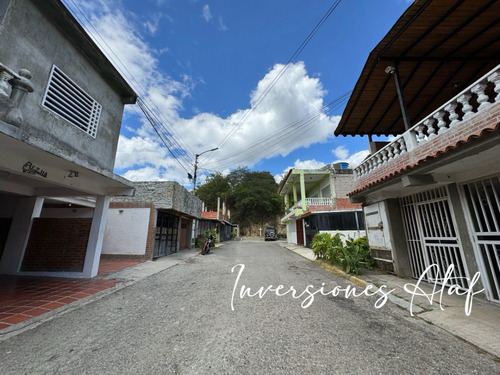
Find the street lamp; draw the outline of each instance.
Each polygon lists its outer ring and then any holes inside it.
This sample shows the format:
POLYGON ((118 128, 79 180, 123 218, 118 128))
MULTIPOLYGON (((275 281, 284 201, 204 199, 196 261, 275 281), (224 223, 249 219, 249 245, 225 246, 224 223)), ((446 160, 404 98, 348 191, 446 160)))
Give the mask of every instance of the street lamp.
POLYGON ((211 149, 195 155, 194 171, 193 184, 193 193, 195 193, 196 186, 197 172, 198 157, 208 152, 214 151, 218 150, 218 147, 211 149))

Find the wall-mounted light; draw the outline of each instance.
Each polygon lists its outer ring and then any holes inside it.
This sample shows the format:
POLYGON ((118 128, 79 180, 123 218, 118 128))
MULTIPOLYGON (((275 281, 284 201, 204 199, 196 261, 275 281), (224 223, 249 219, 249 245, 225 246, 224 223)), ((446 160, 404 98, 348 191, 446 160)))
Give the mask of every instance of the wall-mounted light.
POLYGON ((390 74, 394 74, 395 70, 395 67, 391 65, 387 66, 385 69, 385 73, 390 74))

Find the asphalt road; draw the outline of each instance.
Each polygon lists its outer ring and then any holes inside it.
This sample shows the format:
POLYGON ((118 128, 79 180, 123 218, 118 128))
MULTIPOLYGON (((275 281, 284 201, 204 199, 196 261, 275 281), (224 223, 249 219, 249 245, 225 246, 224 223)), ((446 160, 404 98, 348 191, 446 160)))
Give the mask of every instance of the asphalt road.
POLYGON ((373 307, 379 297, 344 297, 346 282, 275 243, 255 242, 231 242, 205 256, 193 256, 187 262, 166 270, 108 296, 0 343, 0 374, 295 374, 500 374, 500 364, 490 355, 421 320, 409 316, 409 312, 387 303, 379 309, 373 307), (338 296, 324 296, 317 292, 321 286, 326 293, 337 286, 338 296), (261 298, 255 294, 262 287, 261 298), (274 287, 264 293, 269 284, 274 287))

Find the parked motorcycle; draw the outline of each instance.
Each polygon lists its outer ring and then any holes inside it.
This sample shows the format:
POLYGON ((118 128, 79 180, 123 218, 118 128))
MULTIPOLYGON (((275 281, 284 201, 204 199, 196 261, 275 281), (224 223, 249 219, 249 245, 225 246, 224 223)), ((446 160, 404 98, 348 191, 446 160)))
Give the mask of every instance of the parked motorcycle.
POLYGON ((212 235, 210 235, 207 239, 202 249, 201 253, 202 255, 206 255, 214 245, 214 240, 212 235))

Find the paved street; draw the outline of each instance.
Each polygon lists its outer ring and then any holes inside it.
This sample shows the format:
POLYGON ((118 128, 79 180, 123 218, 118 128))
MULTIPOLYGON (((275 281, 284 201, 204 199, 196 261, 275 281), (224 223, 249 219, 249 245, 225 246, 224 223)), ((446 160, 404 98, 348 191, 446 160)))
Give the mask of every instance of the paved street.
POLYGON ((232 242, 214 250, 207 256, 192 256, 187 262, 168 269, 101 299, 77 309, 0 343, 0 374, 306 374, 500 374, 500 365, 493 357, 458 339, 448 333, 421 320, 410 317, 408 311, 399 308, 389 302, 379 309, 373 307, 380 297, 344 297, 346 282, 309 261, 275 243, 255 242, 232 242), (251 294, 270 285, 274 287, 261 296, 239 298, 241 289, 250 288, 251 294), (337 286, 338 296, 323 296, 318 291, 308 308, 301 307, 313 299, 309 296, 323 286, 325 294, 337 286), (291 292, 283 296, 292 287, 297 291, 294 299, 291 292), (314 286, 300 296, 310 283, 314 286), (237 280, 239 270, 242 276, 237 280))

